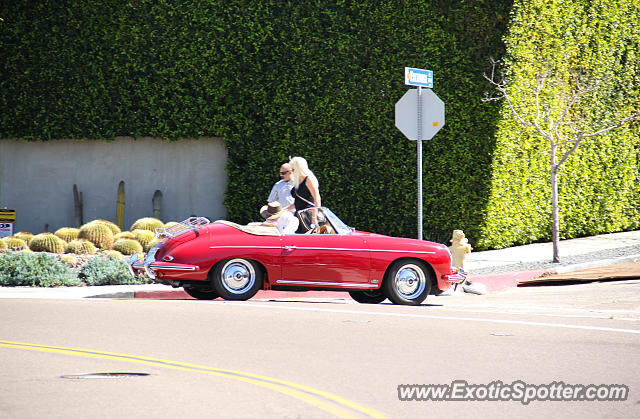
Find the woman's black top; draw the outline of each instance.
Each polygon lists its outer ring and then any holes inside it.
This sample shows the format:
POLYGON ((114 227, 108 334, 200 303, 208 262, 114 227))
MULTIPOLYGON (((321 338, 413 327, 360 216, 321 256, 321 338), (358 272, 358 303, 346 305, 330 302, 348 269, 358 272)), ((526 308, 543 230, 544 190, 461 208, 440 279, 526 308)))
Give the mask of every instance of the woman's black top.
POLYGON ((296 187, 292 188, 291 193, 294 199, 294 203, 296 211, 299 211, 304 209, 309 208, 314 206, 314 200, 312 195, 309 189, 306 184, 308 177, 304 177, 306 178, 296 187))

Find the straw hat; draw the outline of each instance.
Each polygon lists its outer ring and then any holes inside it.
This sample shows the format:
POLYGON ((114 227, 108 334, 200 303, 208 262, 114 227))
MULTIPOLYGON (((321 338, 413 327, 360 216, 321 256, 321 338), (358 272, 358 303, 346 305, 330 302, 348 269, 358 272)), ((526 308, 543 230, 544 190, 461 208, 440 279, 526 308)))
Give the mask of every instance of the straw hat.
POLYGON ((265 205, 260 209, 260 213, 263 218, 270 220, 276 219, 282 215, 285 211, 282 207, 280 203, 276 201, 268 203, 269 204, 265 205))

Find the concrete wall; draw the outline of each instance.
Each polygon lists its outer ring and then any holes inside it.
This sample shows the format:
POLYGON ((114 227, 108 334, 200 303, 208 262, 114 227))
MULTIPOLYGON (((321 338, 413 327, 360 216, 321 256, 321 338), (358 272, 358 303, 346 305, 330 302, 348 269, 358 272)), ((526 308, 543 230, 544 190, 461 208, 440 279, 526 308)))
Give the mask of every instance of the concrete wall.
POLYGON ((155 191, 160 190, 163 194, 161 212, 163 221, 180 221, 192 215, 205 216, 212 220, 225 218, 226 212, 223 203, 227 180, 225 169, 227 153, 222 139, 181 140, 176 142, 152 138, 135 139, 121 136, 114 141, 67 140, 40 142, 0 140, 0 206, 17 210, 14 231, 44 232, 46 223, 52 232, 61 227, 74 225, 73 184, 83 193, 84 223, 99 218, 116 221, 117 186, 122 179, 125 183, 125 230, 138 218, 153 215, 152 198, 155 191))

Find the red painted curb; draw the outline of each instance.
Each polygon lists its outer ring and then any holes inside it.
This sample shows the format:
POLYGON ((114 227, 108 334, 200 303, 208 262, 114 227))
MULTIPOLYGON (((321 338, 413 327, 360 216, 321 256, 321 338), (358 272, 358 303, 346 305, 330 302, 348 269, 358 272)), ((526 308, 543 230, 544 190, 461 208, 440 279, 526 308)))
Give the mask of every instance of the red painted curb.
POLYGON ((468 280, 472 283, 480 283, 486 286, 487 291, 496 291, 514 287, 517 287, 519 283, 528 281, 534 278, 540 277, 544 274, 552 273, 555 271, 545 270, 535 270, 533 271, 529 271, 509 272, 500 274, 470 275, 468 280))
MULTIPOLYGON (((305 291, 299 292, 283 291, 261 290, 252 299, 270 299, 293 298, 321 298, 344 299, 349 299, 351 298, 347 292, 317 291, 305 291)), ((194 299, 181 289, 174 289, 176 290, 160 291, 134 291, 134 298, 139 299, 194 299)))

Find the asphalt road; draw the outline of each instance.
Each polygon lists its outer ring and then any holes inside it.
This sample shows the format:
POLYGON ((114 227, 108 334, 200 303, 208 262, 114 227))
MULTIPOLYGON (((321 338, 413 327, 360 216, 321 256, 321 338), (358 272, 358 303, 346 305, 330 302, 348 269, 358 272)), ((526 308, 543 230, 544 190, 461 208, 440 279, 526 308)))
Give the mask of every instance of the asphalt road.
MULTIPOLYGON (((237 302, 180 300, 42 299, 0 299, 0 417, 22 418, 49 417, 156 417, 289 418, 368 417, 412 418, 439 417, 640 417, 640 280, 633 280, 565 286, 521 288, 480 296, 429 297, 423 306, 361 305, 348 300, 249 301, 237 302), (399 401, 399 384, 450 384, 458 379, 481 387, 495 382, 534 384, 623 384, 630 388, 627 401, 473 401, 399 401), (70 378, 84 373, 144 373, 148 376, 117 378, 70 378)), ((483 396, 476 386, 475 396, 483 396)))

